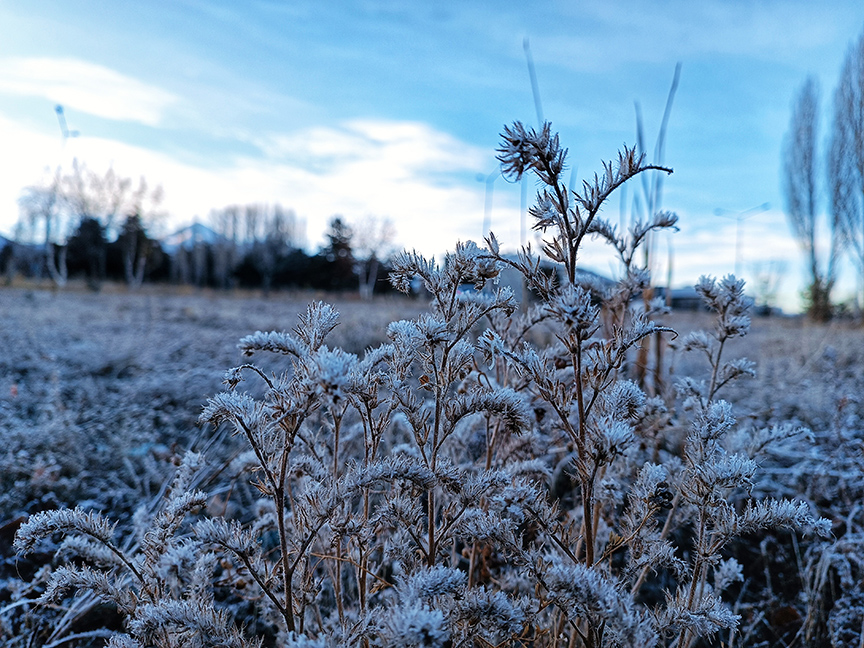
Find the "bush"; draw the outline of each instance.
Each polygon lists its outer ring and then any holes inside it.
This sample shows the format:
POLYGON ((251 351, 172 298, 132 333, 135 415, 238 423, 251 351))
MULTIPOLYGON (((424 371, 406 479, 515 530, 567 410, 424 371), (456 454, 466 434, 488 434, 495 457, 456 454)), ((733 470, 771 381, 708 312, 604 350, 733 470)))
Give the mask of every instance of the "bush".
MULTIPOLYGON (((748 332, 750 302, 737 278, 701 279, 696 288, 715 315, 715 328, 686 336, 680 347, 705 358, 705 374, 681 378, 674 392, 649 396, 630 377, 634 352, 644 340, 676 334, 656 321, 663 305, 630 306, 650 284, 648 272, 634 263, 637 249, 653 231, 675 227, 676 216, 663 212, 621 234, 598 215, 605 201, 622 184, 639 173, 669 171, 648 165, 628 148, 578 193, 561 182, 566 154, 547 125, 537 133, 517 123, 505 130, 499 157, 506 175, 515 178, 532 171, 544 185, 531 212, 536 228, 547 234, 543 252, 563 268, 561 281, 543 270, 529 247, 515 259, 503 257, 492 234, 484 247, 461 242, 440 266, 412 252, 394 260, 391 283, 406 294, 417 277, 433 297, 429 313, 389 324, 386 342, 359 356, 325 344, 339 320, 335 309, 323 303, 311 303, 293 332, 255 332, 239 342, 244 355, 278 354, 291 362, 280 374, 250 362, 227 371, 225 391, 210 398, 200 422, 233 432, 245 448, 215 469, 190 452, 159 506, 143 506, 121 531, 103 515, 81 509, 38 512, 17 531, 15 547, 24 555, 60 533, 65 563, 30 586, 44 603, 89 595, 108 604, 122 618, 122 629, 109 633, 111 646, 469 646, 692 646, 723 633, 732 643, 742 618, 729 603, 746 569, 732 554, 768 529, 788 529, 814 537, 830 537, 831 523, 814 515, 808 503, 759 492, 757 458, 806 432, 790 424, 740 433, 731 405, 719 397, 731 383, 754 373, 752 362, 724 357, 731 343, 748 332), (622 262, 625 275, 612 290, 575 271, 585 236, 606 238, 622 262), (510 290, 494 286, 505 265, 519 270, 539 300, 521 313, 510 290), (218 508, 200 486, 220 482, 218 508)), ((847 553, 816 544, 829 562, 806 573, 825 575, 842 563, 838 606, 826 626, 833 637, 844 637, 861 616, 854 588, 863 567, 847 553)), ((816 619, 801 632, 818 633, 819 600, 829 577, 805 583, 806 613, 816 619)))

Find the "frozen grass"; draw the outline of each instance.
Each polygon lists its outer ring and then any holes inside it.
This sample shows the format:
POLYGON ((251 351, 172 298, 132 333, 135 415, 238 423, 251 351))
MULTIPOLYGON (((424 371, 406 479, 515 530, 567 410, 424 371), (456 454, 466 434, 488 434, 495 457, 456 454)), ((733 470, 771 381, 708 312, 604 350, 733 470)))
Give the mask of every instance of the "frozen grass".
MULTIPOLYGON (((219 391, 224 370, 240 361, 237 340, 252 331, 291 329, 310 297, 275 295, 266 300, 256 296, 186 293, 173 294, 163 289, 146 294, 67 292, 0 289, 0 349, 0 425, 3 431, 0 501, 0 521, 46 506, 68 505, 105 495, 105 480, 117 482, 118 494, 130 485, 143 494, 158 491, 167 474, 168 458, 194 444, 200 433, 195 421, 208 397, 219 391), (154 473, 140 469, 142 463, 164 466, 154 473)), ((416 315, 424 306, 410 300, 381 300, 368 304, 350 300, 337 300, 343 323, 332 335, 334 343, 356 352, 381 343, 388 321, 416 315)))
POLYGON ((393 285, 403 291, 418 276, 432 294, 428 310, 408 301, 326 303, 216 295, 4 293, 4 343, 2 485, 0 541, 5 542, 0 631, 10 646, 62 644, 125 646, 455 646, 624 646, 643 647, 851 645, 864 624, 864 567, 861 330, 809 326, 794 320, 750 320, 742 281, 700 278, 696 288, 713 315, 664 315, 661 304, 641 297, 650 284, 636 251, 652 231, 676 227, 676 215, 661 212, 621 233, 599 215, 604 202, 625 180, 652 169, 630 148, 575 192, 563 185, 566 153, 547 124, 539 133, 517 124, 505 129, 499 159, 508 178, 533 171, 544 185, 530 214, 545 235, 544 252, 564 270, 553 282, 530 249, 503 258, 492 234, 483 248, 463 242, 439 265, 410 252, 393 259, 393 285), (623 264, 623 279, 610 289, 577 272, 579 245, 589 236, 604 238, 623 264), (512 293, 494 283, 505 266, 522 273, 539 301, 519 314, 512 293), (639 345, 669 343, 659 372, 639 368, 639 345))
MULTIPOLYGON (((261 297, 196 294, 51 292, 11 289, 0 291, 0 308, 4 314, 0 335, 0 422, 3 432, 0 510, 0 550, 5 561, 6 592, 0 602, 27 593, 14 583, 18 574, 30 576, 48 556, 14 562, 11 536, 26 516, 40 510, 82 505, 114 519, 129 520, 139 502, 157 498, 184 450, 206 446, 195 420, 208 397, 218 392, 224 368, 241 363, 236 341, 254 330, 289 330, 306 307, 309 295, 261 297)), ((817 431, 815 444, 786 443, 761 460, 759 491, 779 498, 805 495, 833 520, 841 537, 861 486, 841 483, 861 455, 850 454, 845 469, 833 454, 850 438, 860 443, 864 406, 864 330, 842 324, 814 325, 800 318, 757 318, 735 350, 757 362, 757 377, 729 387, 727 394, 744 429, 794 421, 817 431), (799 466, 811 465, 813 480, 799 466)), ((423 302, 394 299, 365 303, 347 299, 336 303, 341 322, 327 341, 355 352, 382 343, 389 321, 414 318, 426 307, 423 302)), ((782 534, 736 548, 753 587, 780 589, 792 585, 799 592, 807 569, 805 551, 782 534)), ((755 636, 794 637, 807 620, 799 601, 775 594, 774 610, 753 603, 754 593, 732 588, 742 596, 736 609, 755 636)), ((675 375, 694 375, 703 370, 700 359, 673 342, 665 357, 675 375)), ((713 326, 708 313, 672 313, 661 320, 682 334, 713 326)), ((816 562, 808 567, 824 588, 837 576, 830 566, 816 562)), ((8 621, 6 633, 23 632, 22 619, 8 621)), ((92 605, 82 607, 82 618, 93 614, 92 605)), ((814 581, 811 596, 823 597, 814 581)), ((60 627, 68 634, 79 626, 60 627)))

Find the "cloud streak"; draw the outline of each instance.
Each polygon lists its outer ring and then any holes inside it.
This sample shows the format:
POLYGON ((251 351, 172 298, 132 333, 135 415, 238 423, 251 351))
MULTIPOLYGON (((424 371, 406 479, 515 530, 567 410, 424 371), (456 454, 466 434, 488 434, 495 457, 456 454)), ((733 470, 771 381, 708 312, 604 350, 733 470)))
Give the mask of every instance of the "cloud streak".
POLYGON ((788 63, 789 59, 805 58, 815 50, 833 44, 844 32, 847 11, 841 6, 833 12, 825 12, 822 7, 805 2, 763 3, 693 2, 676 0, 646 11, 644 3, 631 1, 622 3, 586 2, 570 7, 571 19, 579 19, 583 29, 567 31, 552 27, 552 34, 543 37, 544 48, 537 48, 538 60, 562 65, 572 70, 591 73, 618 71, 626 66, 715 56, 745 58, 788 63))
MULTIPOLYGON (((55 139, 44 137, 0 116, 0 137, 13 138, 14 147, 0 155, 0 168, 15 177, 15 191, 0 192, 0 228, 10 232, 17 210, 14 202, 21 187, 38 182, 46 159, 70 168, 75 157, 99 174, 110 167, 125 177, 145 177, 151 186, 162 185, 165 193, 164 206, 171 214, 167 229, 197 219, 206 220, 210 211, 232 204, 277 202, 296 211, 305 220, 315 246, 331 217, 339 213, 351 222, 371 214, 394 222, 400 241, 430 255, 452 248, 457 239, 480 238, 483 210, 483 186, 474 181, 475 174, 492 165, 492 153, 470 145, 422 123, 359 119, 333 127, 317 127, 257 139, 262 156, 238 155, 217 165, 200 166, 180 162, 167 154, 103 138, 83 137, 70 140, 61 152, 55 139)), ((500 196, 493 218, 516 217, 518 208, 510 198, 500 196)))
POLYGON ((116 121, 141 123, 150 126, 161 125, 166 110, 179 100, 176 96, 164 90, 120 73, 107 67, 72 58, 34 58, 13 57, 0 59, 0 92, 15 95, 42 97, 59 104, 96 116, 116 121))

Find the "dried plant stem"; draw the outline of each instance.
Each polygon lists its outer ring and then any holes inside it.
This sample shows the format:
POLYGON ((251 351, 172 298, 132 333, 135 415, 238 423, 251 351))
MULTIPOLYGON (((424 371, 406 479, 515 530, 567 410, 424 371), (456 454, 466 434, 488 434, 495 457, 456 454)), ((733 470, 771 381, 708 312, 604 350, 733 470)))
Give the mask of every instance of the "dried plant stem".
POLYGON ((717 382, 719 370, 721 365, 720 361, 723 349, 727 338, 725 336, 721 335, 715 357, 712 362, 712 371, 706 404, 712 401, 718 387, 717 382))
POLYGON ((585 546, 585 565, 594 565, 594 523, 593 519, 594 499, 594 484, 593 480, 596 473, 596 465, 589 479, 584 474, 584 468, 587 464, 588 460, 586 444, 587 430, 586 411, 582 378, 582 344, 580 339, 572 356, 578 408, 578 427, 577 448, 580 464, 579 472, 581 484, 585 546))
MULTIPOLYGON (((696 555, 686 606, 688 610, 693 610, 696 599, 697 588, 702 580, 705 563, 705 558, 708 553, 706 542, 707 513, 704 506, 699 509, 699 526, 697 534, 695 551, 696 555)), ((678 648, 688 648, 692 640, 690 630, 685 628, 681 632, 678 639, 678 648)))
MULTIPOLYGON (((672 524, 672 520, 679 504, 681 495, 680 489, 674 496, 671 507, 665 521, 659 537, 663 540, 667 539, 672 524)), ((630 592, 631 596, 635 596, 641 587, 651 567, 650 565, 646 565, 642 570, 637 580, 632 587, 630 592)))

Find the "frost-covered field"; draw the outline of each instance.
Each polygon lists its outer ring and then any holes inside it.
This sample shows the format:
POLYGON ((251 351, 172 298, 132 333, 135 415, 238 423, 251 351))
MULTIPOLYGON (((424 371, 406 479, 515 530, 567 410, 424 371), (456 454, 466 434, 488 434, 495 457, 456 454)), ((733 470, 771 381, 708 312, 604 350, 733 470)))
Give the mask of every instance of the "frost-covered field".
MULTIPOLYGON (((236 342, 254 331, 291 331, 306 308, 308 297, 276 295, 266 298, 212 294, 46 292, 9 289, 0 291, 0 481, 0 554, 3 560, 0 596, 0 634, 7 645, 83 645, 102 645, 113 631, 124 629, 118 612, 92 595, 60 600, 60 606, 40 607, 30 601, 43 592, 49 574, 72 556, 53 558, 47 547, 17 558, 11 546, 15 531, 34 512, 76 507, 99 512, 128 530, 139 506, 155 510, 186 450, 204 451, 208 467, 195 486, 207 492, 206 506, 193 512, 193 517, 221 516, 242 521, 249 518, 242 508, 255 502, 248 489, 249 477, 239 477, 231 468, 243 447, 241 441, 196 422, 208 398, 220 392, 225 369, 244 363, 236 342)), ((758 453, 759 470, 750 490, 754 497, 787 497, 808 502, 813 512, 830 520, 834 539, 818 540, 780 530, 739 538, 724 554, 742 564, 742 580, 730 586, 724 598, 740 619, 736 645, 799 645, 826 640, 829 634, 852 641, 864 621, 862 593, 864 461, 862 434, 864 418, 864 330, 841 324, 817 326, 798 318, 754 318, 749 335, 729 345, 733 356, 746 356, 756 363, 757 377, 741 379, 724 391, 738 420, 736 435, 757 438, 755 430, 780 425, 807 426, 813 433, 774 443, 768 452, 758 453)), ((388 322, 416 318, 427 304, 406 299, 368 302, 337 300, 340 322, 327 341, 357 354, 386 341, 388 322)), ((682 376, 705 376, 704 359, 679 347, 688 332, 713 326, 710 314, 670 314, 659 320, 682 334, 665 350, 664 361, 667 385, 682 376)), ((269 621, 259 618, 254 603, 261 594, 229 595, 232 567, 224 558, 216 580, 217 594, 238 621, 270 641, 269 621)), ((499 601, 486 601, 488 615, 502 614, 499 601)), ((480 579, 491 578, 501 568, 489 563, 480 579)), ((268 371, 287 369, 289 364, 267 360, 268 371)), ((451 645, 430 640, 399 645, 451 645)), ((536 639, 512 645, 548 645, 536 639)), ((503 556, 485 555, 484 560, 501 560, 503 556)))
MULTIPOLYGON (((4 519, 56 504, 70 505, 95 497, 131 497, 150 492, 149 478, 164 479, 170 456, 201 442, 196 422, 207 399, 220 391, 224 372, 242 361, 237 345, 240 338, 258 330, 291 330, 311 298, 275 295, 268 299, 252 296, 195 293, 179 294, 145 288, 142 293, 53 292, 11 289, 0 290, 0 418, 2 422, 0 510, 4 519)), ((343 322, 333 333, 330 342, 356 354, 385 340, 386 324, 395 319, 415 316, 426 305, 409 300, 382 300, 369 305, 356 300, 335 300, 343 322)), ((8 536, 3 553, 8 556, 8 536)))
POLYGON ((678 216, 661 210, 620 230, 600 215, 605 201, 627 180, 647 171, 667 172, 628 147, 576 192, 563 183, 566 154, 548 123, 538 132, 517 122, 504 130, 498 158, 509 180, 532 172, 543 185, 530 212, 553 267, 526 249, 508 258, 491 233, 483 247, 462 242, 438 265, 412 252, 391 260, 393 287, 407 294, 418 279, 429 292, 428 310, 412 301, 328 304, 196 295, 3 293, 0 533, 3 551, 0 633, 8 646, 106 645, 112 648, 284 647, 305 648, 524 647, 858 646, 864 633, 864 456, 861 328, 810 326, 800 320, 752 320, 742 280, 701 277, 695 287, 710 315, 675 315, 650 298, 649 272, 638 264, 639 248, 653 232, 675 229, 678 216), (622 280, 609 285, 578 269, 579 248, 586 237, 603 238, 622 266, 622 280), (519 272, 536 301, 520 309, 511 290, 497 284, 503 271, 519 272))

